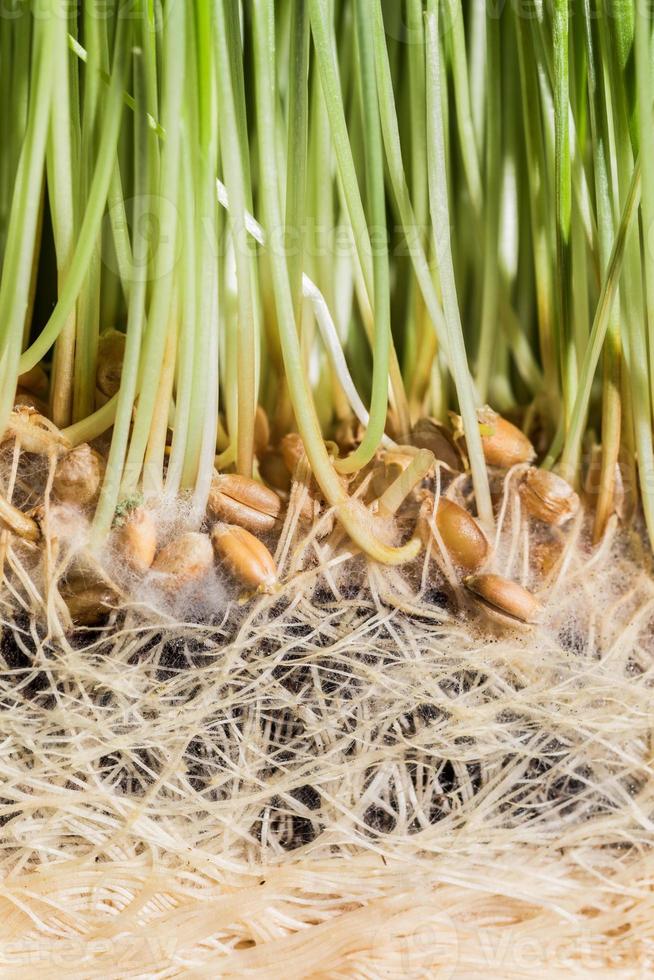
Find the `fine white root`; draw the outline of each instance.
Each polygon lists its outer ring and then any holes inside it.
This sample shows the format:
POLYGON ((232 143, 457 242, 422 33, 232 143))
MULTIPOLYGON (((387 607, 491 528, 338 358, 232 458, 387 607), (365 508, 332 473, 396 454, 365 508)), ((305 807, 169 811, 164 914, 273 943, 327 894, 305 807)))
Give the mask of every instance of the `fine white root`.
MULTIPOLYGON (((131 580, 133 600, 116 604, 101 623, 64 634, 28 543, 9 536, 0 601, 0 784, 4 882, 0 900, 0 969, 13 976, 147 977, 206 976, 505 976, 648 975, 654 945, 654 748, 651 705, 654 655, 654 583, 650 572, 632 561, 628 537, 616 532, 594 551, 579 514, 562 531, 531 520, 508 500, 489 561, 496 574, 527 568, 525 582, 543 608, 530 633, 487 621, 447 578, 434 560, 438 539, 415 568, 384 570, 338 544, 338 535, 307 535, 299 518, 307 485, 295 483, 278 553, 280 589, 241 604, 240 589, 224 577, 212 605, 166 605, 155 571, 131 580), (555 570, 544 574, 529 557, 554 540, 560 550, 555 570)), ((71 583, 82 566, 83 544, 60 520, 50 571, 71 583)), ((185 517, 169 514, 159 546, 179 536, 185 517)))

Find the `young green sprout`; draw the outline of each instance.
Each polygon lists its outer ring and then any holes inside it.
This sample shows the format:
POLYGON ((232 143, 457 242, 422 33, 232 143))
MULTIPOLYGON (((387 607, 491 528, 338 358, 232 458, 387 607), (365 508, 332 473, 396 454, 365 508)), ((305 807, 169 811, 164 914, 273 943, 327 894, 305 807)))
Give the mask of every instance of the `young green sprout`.
MULTIPOLYGON (((416 44, 397 43, 390 11, 379 0, 218 3, 170 4, 160 19, 142 4, 135 19, 110 13, 98 24, 86 8, 77 24, 23 10, 11 30, 33 30, 32 98, 0 156, 0 360, 2 445, 19 455, 39 454, 55 468, 39 493, 80 508, 91 522, 87 548, 99 556, 109 536, 135 570, 174 561, 170 532, 153 525, 161 500, 184 502, 190 535, 218 521, 263 538, 280 536, 293 483, 301 468, 313 506, 301 517, 304 528, 327 510, 341 527, 341 541, 380 565, 413 564, 421 551, 421 532, 407 530, 436 473, 444 491, 453 480, 470 478, 465 508, 443 493, 433 519, 453 562, 470 572, 485 562, 497 515, 496 471, 523 472, 510 486, 530 518, 564 528, 580 508, 577 490, 587 474, 581 446, 587 429, 601 438, 594 538, 599 541, 615 508, 617 462, 622 445, 638 479, 646 526, 654 531, 652 265, 647 236, 634 227, 654 215, 652 167, 646 151, 638 158, 638 132, 648 147, 653 95, 644 13, 637 32, 629 17, 584 9, 573 22, 562 2, 527 25, 516 9, 484 21, 455 2, 402 0, 416 44), (633 52, 636 84, 604 81, 628 50, 633 52), (338 228, 351 247, 346 260, 336 254, 335 232, 319 243, 320 228, 338 228), (136 494, 147 505, 119 528, 114 519, 136 494), (472 37, 484 54, 478 66, 467 64, 472 37), (500 118, 499 89, 506 93, 506 119, 500 118), (52 98, 47 73, 59 80, 52 98)), ((10 493, 2 503, 15 534, 34 537, 10 493)), ((6 63, 7 83, 18 89, 26 62, 6 63)))
POLYGON ((654 953, 654 739, 652 717, 654 594, 654 5, 646 0, 110 0, 7 0, 0 4, 0 825, 2 836, 2 961, 14 976, 118 976, 117 951, 127 976, 218 976, 642 976, 654 953))

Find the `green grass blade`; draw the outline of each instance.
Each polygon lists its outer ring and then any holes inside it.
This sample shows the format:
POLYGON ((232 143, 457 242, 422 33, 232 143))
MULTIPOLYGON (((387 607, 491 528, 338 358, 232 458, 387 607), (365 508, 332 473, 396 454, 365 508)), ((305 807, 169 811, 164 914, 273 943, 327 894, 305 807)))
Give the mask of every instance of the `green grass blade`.
POLYGON ((485 462, 481 442, 472 380, 469 373, 459 311, 450 240, 450 223, 441 96, 440 49, 437 14, 429 13, 426 17, 427 95, 427 117, 429 180, 431 214, 441 281, 451 366, 465 432, 479 518, 489 530, 493 527, 493 514, 485 462))

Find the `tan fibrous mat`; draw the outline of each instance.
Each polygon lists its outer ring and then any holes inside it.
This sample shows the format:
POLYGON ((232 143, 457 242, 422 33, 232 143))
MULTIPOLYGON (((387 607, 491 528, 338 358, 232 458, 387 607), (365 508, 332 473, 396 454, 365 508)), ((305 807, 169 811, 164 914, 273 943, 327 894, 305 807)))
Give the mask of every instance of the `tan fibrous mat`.
POLYGON ((508 484, 493 559, 495 569, 534 589, 544 607, 539 625, 519 629, 481 614, 437 553, 411 570, 383 570, 298 529, 291 515, 277 545, 281 590, 246 601, 218 576, 184 604, 166 608, 146 579, 101 628, 59 631, 55 605, 28 552, 4 538, 0 657, 0 802, 2 881, 0 892, 0 968, 8 977, 205 977, 647 976, 654 967, 654 831, 653 727, 654 584, 636 533, 619 532, 614 523, 600 547, 590 547, 582 514, 562 533, 543 535, 525 522, 508 484))
POLYGON ((593 845, 581 845, 566 857, 507 841, 505 849, 468 858, 443 854, 384 863, 374 855, 338 856, 319 860, 298 856, 255 869, 232 869, 215 854, 209 862, 188 850, 172 856, 171 842, 162 840, 139 855, 106 858, 100 863, 52 861, 35 872, 14 876, 0 899, 2 911, 3 974, 14 978, 49 977, 288 977, 408 978, 419 977, 648 977, 652 969, 652 903, 647 884, 654 871, 651 858, 643 858, 636 876, 627 861, 611 854, 601 859, 593 845))

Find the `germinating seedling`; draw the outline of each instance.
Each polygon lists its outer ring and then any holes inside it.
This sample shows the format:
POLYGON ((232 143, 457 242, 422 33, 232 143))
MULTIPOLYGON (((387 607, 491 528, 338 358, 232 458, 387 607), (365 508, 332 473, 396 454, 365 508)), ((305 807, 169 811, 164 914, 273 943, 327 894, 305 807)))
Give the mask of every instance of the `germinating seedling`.
MULTIPOLYGON (((0 749, 0 776, 39 812, 38 794, 87 784, 112 814, 118 774, 108 791, 93 748, 99 726, 127 753, 120 793, 140 792, 137 825, 162 827, 151 853, 188 826, 190 856, 220 837, 222 869, 315 843, 318 867, 324 831, 339 859, 365 842, 370 858, 458 852, 483 865, 477 821, 497 858, 515 828, 536 869, 528 886, 507 885, 503 900, 543 899, 617 950, 641 912, 605 910, 637 888, 621 880, 620 847, 647 846, 651 752, 649 710, 654 522, 654 176, 652 16, 647 4, 595 2, 487 5, 450 0, 160 0, 73 11, 50 0, 0 19, 0 561, 1 652, 14 657, 0 683, 16 737, 34 756, 22 768, 0 749), (579 864, 550 875, 551 842, 567 820, 579 864), (53 728, 30 713, 41 684, 52 687, 53 728), (592 917, 574 902, 602 880, 606 888, 592 917), (121 712, 129 700, 144 734, 138 746, 121 712), (70 780, 58 740, 70 720, 70 780), (39 678, 11 680, 25 656, 39 678), (191 755, 197 770, 187 786, 178 783, 191 755), (599 812, 605 820, 594 836, 585 826, 599 812)), ((95 847, 114 816, 92 828, 77 801, 69 824, 58 810, 33 850, 57 856, 77 836, 95 847)), ((275 925, 222 945, 245 955, 305 909, 294 890, 275 925)), ((326 906, 305 926, 330 936, 326 906)), ((375 976, 379 963, 366 960, 360 972, 375 976)), ((361 907, 352 878, 349 908, 361 907)))

